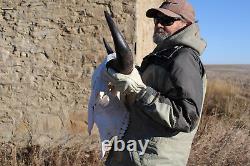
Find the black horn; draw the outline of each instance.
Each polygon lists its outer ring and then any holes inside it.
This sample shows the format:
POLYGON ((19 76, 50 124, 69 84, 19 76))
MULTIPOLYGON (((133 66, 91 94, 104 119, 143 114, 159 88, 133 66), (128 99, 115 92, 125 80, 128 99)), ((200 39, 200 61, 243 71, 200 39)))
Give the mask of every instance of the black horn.
POLYGON ((111 47, 107 42, 105 39, 106 38, 103 38, 103 42, 106 49, 107 54, 111 54, 114 53, 114 52, 111 47))
POLYGON ((113 62, 110 66, 119 72, 123 74, 130 74, 132 71, 134 66, 133 65, 133 56, 132 52, 124 38, 122 34, 117 27, 112 19, 110 15, 107 11, 104 11, 105 17, 107 21, 109 28, 110 29, 114 44, 117 58, 117 62, 113 62))

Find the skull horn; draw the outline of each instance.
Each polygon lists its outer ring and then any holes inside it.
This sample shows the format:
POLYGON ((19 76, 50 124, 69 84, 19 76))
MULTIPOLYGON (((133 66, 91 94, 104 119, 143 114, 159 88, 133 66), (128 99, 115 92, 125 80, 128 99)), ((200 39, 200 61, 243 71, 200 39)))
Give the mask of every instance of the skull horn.
POLYGON ((107 11, 104 11, 105 17, 107 21, 109 28, 110 29, 114 44, 117 58, 117 62, 115 62, 112 64, 111 65, 114 69, 123 74, 130 74, 132 71, 134 66, 133 65, 133 56, 132 52, 129 47, 123 36, 115 24, 110 15, 107 11))
POLYGON ((114 53, 114 52, 111 47, 107 42, 105 39, 106 38, 103 38, 103 42, 106 49, 107 54, 111 54, 114 53))

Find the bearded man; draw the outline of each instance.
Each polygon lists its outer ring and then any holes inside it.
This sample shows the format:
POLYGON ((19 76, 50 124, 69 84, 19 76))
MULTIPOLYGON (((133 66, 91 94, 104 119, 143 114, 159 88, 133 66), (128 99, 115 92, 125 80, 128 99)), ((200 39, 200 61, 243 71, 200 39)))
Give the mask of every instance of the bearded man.
POLYGON ((112 150, 107 158, 106 165, 117 166, 130 166, 134 165, 153 166, 164 166, 168 165, 172 166, 176 165, 181 166, 186 165, 189 155, 193 139, 198 127, 201 116, 206 86, 206 77, 204 68, 200 59, 200 56, 203 52, 206 46, 205 41, 201 38, 197 22, 195 20, 195 14, 192 6, 185 0, 167 0, 161 4, 160 8, 151 8, 146 12, 146 16, 153 19, 155 24, 153 39, 157 46, 152 53, 145 57, 139 68, 134 68, 131 74, 127 75, 119 73, 109 68, 105 73, 115 88, 124 96, 126 105, 130 114, 130 120, 129 125, 122 140, 127 143, 130 140, 148 142, 145 152, 142 154, 139 145, 135 151, 129 151, 126 149, 122 151, 116 151, 112 150))

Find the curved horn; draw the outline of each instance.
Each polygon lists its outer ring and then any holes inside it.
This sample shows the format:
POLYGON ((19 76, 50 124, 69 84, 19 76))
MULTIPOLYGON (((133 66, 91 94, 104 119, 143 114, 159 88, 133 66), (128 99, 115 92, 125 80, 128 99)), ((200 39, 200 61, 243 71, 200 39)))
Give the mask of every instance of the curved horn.
POLYGON ((107 54, 111 54, 114 53, 114 52, 111 47, 107 42, 105 39, 106 38, 103 38, 103 42, 106 49, 107 54))
POLYGON ((118 66, 116 67, 119 71, 120 73, 125 74, 129 74, 132 72, 133 68, 133 56, 132 52, 129 47, 123 36, 115 24, 111 17, 107 11, 104 11, 105 17, 107 21, 114 43, 117 56, 118 66))

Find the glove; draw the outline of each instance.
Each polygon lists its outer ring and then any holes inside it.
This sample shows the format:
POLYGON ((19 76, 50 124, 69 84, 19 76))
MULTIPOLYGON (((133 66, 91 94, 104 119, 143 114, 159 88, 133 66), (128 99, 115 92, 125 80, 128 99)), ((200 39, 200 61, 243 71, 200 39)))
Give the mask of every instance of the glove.
POLYGON ((126 75, 122 74, 117 72, 110 68, 108 68, 104 73, 105 75, 118 92, 119 90, 121 94, 126 95, 131 95, 138 94, 142 89, 146 89, 146 85, 144 84, 138 71, 135 67, 131 73, 132 74, 126 75))

